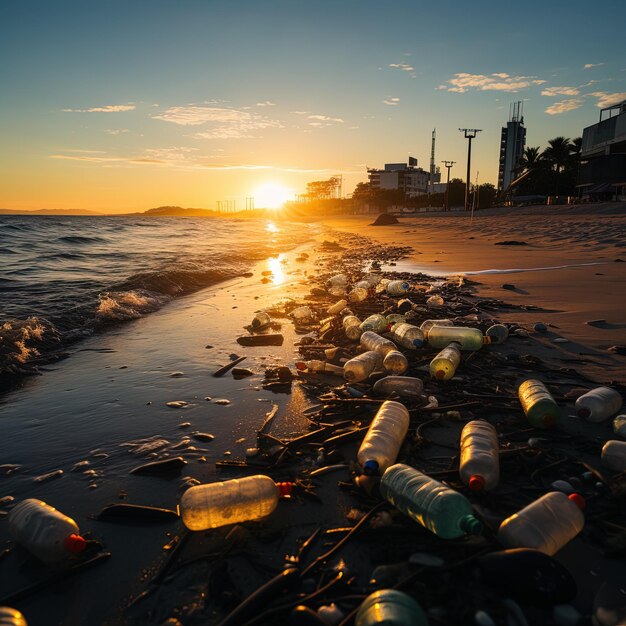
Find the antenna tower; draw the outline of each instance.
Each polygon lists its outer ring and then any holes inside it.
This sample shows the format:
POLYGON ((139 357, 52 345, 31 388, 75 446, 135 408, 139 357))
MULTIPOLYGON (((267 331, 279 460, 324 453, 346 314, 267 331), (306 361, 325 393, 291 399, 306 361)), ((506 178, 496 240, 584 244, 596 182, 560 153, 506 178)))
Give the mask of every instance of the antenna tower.
POLYGON ((436 171, 435 160, 435 151, 436 133, 436 129, 433 129, 432 134, 431 150, 430 171, 430 181, 429 189, 431 194, 435 193, 434 192, 434 179, 436 171))

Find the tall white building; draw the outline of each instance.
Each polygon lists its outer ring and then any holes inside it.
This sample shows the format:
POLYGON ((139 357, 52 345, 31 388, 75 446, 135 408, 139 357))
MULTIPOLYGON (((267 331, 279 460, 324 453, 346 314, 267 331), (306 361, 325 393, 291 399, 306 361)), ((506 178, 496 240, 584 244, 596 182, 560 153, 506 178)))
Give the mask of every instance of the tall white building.
POLYGON ((523 103, 520 101, 511 104, 510 115, 506 127, 502 127, 499 163, 498 182, 498 191, 506 190, 510 184, 516 177, 518 173, 516 169, 524 151, 526 138, 526 130, 524 126, 523 111, 523 103))

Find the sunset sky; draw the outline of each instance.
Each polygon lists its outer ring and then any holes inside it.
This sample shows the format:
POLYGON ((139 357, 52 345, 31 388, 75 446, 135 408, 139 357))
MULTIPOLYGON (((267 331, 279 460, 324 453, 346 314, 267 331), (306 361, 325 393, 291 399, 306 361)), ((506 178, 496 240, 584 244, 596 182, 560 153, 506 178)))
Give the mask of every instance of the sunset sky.
POLYGON ((626 56, 623 48, 626 1, 610 0, 595 4, 576 0, 527 1, 522 3, 455 0, 437 2, 346 0, 331 2, 270 1, 156 0, 58 1, 4 0, 0 4, 0 209, 79 208, 116 212, 142 210, 161 205, 214 208, 217 200, 236 200, 238 208, 263 185, 272 184, 302 193, 307 182, 343 173, 345 193, 366 178, 366 168, 417 157, 421 166, 428 169, 431 130, 437 128, 437 160, 455 160, 452 176, 465 177, 466 145, 458 127, 483 128, 474 144, 473 177, 496 183, 500 129, 507 120, 511 101, 523 100, 528 145, 545 147, 547 139, 560 135, 580 137, 583 128, 598 121, 599 107, 626 98, 626 56))

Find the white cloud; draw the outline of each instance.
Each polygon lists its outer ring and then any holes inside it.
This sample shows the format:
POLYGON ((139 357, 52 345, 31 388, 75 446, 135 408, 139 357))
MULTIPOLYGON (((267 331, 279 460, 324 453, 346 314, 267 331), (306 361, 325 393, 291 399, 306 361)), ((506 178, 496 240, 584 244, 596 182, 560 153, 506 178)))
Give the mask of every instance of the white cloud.
POLYGON ((579 88, 574 87, 561 86, 563 87, 547 87, 541 91, 541 95, 550 97, 563 96, 575 96, 580 94, 579 88))
POLYGON ((594 92, 589 95, 598 98, 598 103, 597 101, 596 106, 600 108, 604 108, 612 106, 620 103, 626 99, 626 92, 611 93, 601 92, 594 92))
POLYGON ((63 112, 86 113, 95 113, 99 112, 102 113, 123 112, 137 109, 135 105, 131 103, 123 105, 107 105, 98 107, 94 107, 86 109, 72 109, 70 108, 62 109, 63 112))
POLYGON ((387 99, 383 100, 383 103, 390 106, 396 106, 400 103, 400 98, 398 97, 390 97, 387 99))
POLYGON ((105 132, 112 135, 119 135, 121 134, 130 132, 129 129, 123 128, 121 129, 105 129, 104 133, 105 132))
POLYGON ((576 109, 583 105, 583 99, 569 99, 558 102, 556 102, 545 109, 545 113, 552 115, 556 115, 568 112, 576 109))
POLYGON ((446 89, 451 92, 464 93, 472 89, 483 91, 493 90, 497 91, 514 92, 536 85, 544 84, 546 81, 535 77, 521 76, 511 76, 505 73, 494 73, 489 75, 462 73, 457 73, 448 81, 448 85, 440 85, 437 90, 446 89))
POLYGON ((334 118, 330 116, 325 115, 311 114, 313 115, 308 115, 308 119, 316 120, 324 122, 344 123, 344 120, 340 118, 334 118))
POLYGON ((604 63, 588 63, 583 66, 583 69, 589 69, 602 66, 606 64, 604 63))
POLYGON ((416 70, 411 65, 404 63, 392 63, 394 64, 389 64, 389 67, 392 68, 401 70, 402 71, 413 72, 416 70))
POLYGON ((259 107, 276 106, 276 103, 274 103, 270 101, 264 101, 260 102, 257 102, 255 106, 259 107))

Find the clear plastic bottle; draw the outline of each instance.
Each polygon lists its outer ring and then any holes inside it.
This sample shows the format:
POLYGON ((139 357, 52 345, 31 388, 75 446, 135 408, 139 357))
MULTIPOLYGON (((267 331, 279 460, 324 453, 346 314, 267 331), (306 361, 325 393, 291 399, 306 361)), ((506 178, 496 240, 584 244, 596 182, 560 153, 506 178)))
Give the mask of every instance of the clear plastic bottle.
POLYGON ((364 278, 368 283, 370 287, 375 287, 381 282, 382 278, 379 274, 373 273, 368 273, 364 278))
POLYGON ((383 367, 388 372, 395 375, 402 375, 408 368, 408 361, 402 353, 396 350, 392 350, 387 353, 383 360, 383 367))
POLYGON ((266 475, 256 475, 227 481, 198 485, 190 488, 182 495, 180 503, 180 512, 183 523, 191 531, 201 531, 216 528, 231 524, 260 519, 271 514, 276 507, 280 496, 289 493, 291 484, 287 483, 276 483, 266 475))
POLYGON ((490 343, 490 337, 484 337, 480 329, 465 327, 460 327, 454 326, 450 327, 432 326, 428 333, 428 342, 431 347, 441 349, 453 342, 460 344, 461 350, 468 351, 476 351, 481 349, 484 344, 490 343))
POLYGON ((436 307, 443 306, 445 302, 443 298, 439 295, 431 295, 426 301, 426 305, 429 307, 436 307))
POLYGON ((371 315, 362 322, 361 327, 362 331, 372 331, 378 333, 387 331, 388 325, 385 316, 378 314, 371 315))
POLYGON ((441 380, 448 380, 453 377, 461 361, 461 348, 460 343, 452 342, 434 357, 430 364, 430 373, 432 377, 441 380))
POLYGON ((591 422, 598 422, 603 421, 616 414, 622 408, 622 397, 620 393, 615 390, 608 387, 598 387, 579 397, 576 401, 575 406, 578 416, 586 419, 591 422))
POLYGON ((601 457, 603 465, 609 469, 619 472, 623 472, 626 471, 626 442, 624 441, 611 440, 606 442, 602 449, 601 457))
POLYGON ((62 562, 67 559, 73 554, 78 554, 86 548, 86 542, 80 534, 79 528, 74 520, 42 501, 35 499, 26 499, 14 507, 8 515, 8 530, 15 540, 43 562, 48 563, 62 562))
POLYGON ((292 311, 290 315, 296 323, 302 323, 302 324, 311 322, 314 320, 315 316, 313 312, 310 307, 305 305, 297 308, 292 311))
POLYGON ((364 301, 368 296, 368 290, 360 287, 355 287, 348 293, 348 297, 351 302, 359 302, 364 301))
POLYGON ((448 327, 454 326, 454 321, 447 319, 428 319, 421 323, 420 328, 426 337, 428 333, 433 326, 448 327))
POLYGON ((399 323, 392 326, 390 333, 394 342, 407 349, 416 349, 422 346, 424 341, 424 333, 417 327, 407 323, 399 323))
POLYGON ((361 345, 367 350, 373 350, 379 352, 384 358, 389 352, 397 350, 396 345, 391 341, 382 337, 373 331, 365 331, 361 336, 360 341, 361 345))
POLYGON ((335 315, 339 313, 345 309, 348 304, 347 300, 341 299, 335 304, 328 307, 327 312, 330 315, 335 315))
POLYGON ((272 320, 268 313, 261 311, 255 315, 251 323, 252 329, 260 329, 265 327, 271 324, 272 320))
POLYGON ((0 626, 28 626, 25 618, 21 612, 12 608, 8 607, 0 607, 0 626))
POLYGON ((523 409, 530 423, 537 428, 550 428, 555 425, 560 416, 560 410, 555 400, 542 382, 535 379, 530 379, 523 382, 518 389, 518 395, 523 409))
POLYGON ((385 401, 380 407, 372 421, 357 454, 357 459, 366 474, 371 475, 381 474, 391 465, 395 462, 408 431, 410 419, 408 411, 404 405, 398 402, 390 401, 385 401))
POLYGON ((503 324, 495 324, 487 329, 485 335, 491 338, 491 343, 500 344, 505 342, 508 337, 509 333, 508 327, 503 324))
POLYGON ((390 314, 385 316, 386 320, 389 325, 393 325, 399 323, 406 323, 406 316, 401 314, 390 314))
POLYGON ((529 548, 538 550, 552 556, 570 541, 584 528, 584 517, 581 510, 584 506, 584 499, 578 494, 572 494, 568 496, 562 492, 553 491, 546 494, 503 521, 497 533, 497 539, 504 546, 508 548, 529 548))
POLYGON ((354 288, 359 288, 367 290, 365 291, 369 290, 372 285, 371 284, 368 280, 360 280, 354 284, 354 288))
POLYGON ((298 370, 306 368, 310 372, 322 372, 330 374, 334 374, 340 376, 344 376, 344 368, 321 360, 311 360, 307 361, 295 363, 298 370))
POLYGON ((396 305, 396 309, 402 314, 403 314, 415 309, 416 306, 414 302, 407 298, 404 298, 397 301, 396 305))
POLYGON ((381 479, 379 490, 383 497, 402 512, 441 538, 448 539, 458 538, 467 533, 478 534, 482 529, 482 524, 474 517, 471 504, 464 496, 417 470, 404 464, 397 464, 388 468, 381 479))
POLYGON ((360 606, 355 617, 355 626, 428 626, 428 620, 423 610, 411 596, 403 592, 392 589, 377 590, 366 598, 360 606))
POLYGON ((361 322, 358 317, 353 315, 349 315, 343 318, 343 325, 346 336, 350 339, 354 341, 359 339, 363 332, 361 328, 361 322))
POLYGON ((331 287, 338 286, 346 286, 348 282, 348 277, 344 274, 338 274, 327 280, 327 285, 331 287))
POLYGON ((462 430, 460 442, 460 466, 459 473, 462 481, 473 491, 491 490, 496 487, 499 481, 499 448, 497 431, 490 423, 484 420, 474 420, 467 423, 462 430))
POLYGON ((382 356, 379 352, 373 351, 367 351, 351 359, 344 364, 344 377, 349 383, 359 382, 365 380, 375 371, 382 367, 382 356))
POLYGON ((418 378, 406 376, 387 376, 375 382, 373 386, 373 392, 379 395, 388 396, 395 392, 398 396, 412 397, 419 397, 423 395, 424 390, 422 380, 418 378))
POLYGON ((388 294, 394 296, 404 295, 410 288, 409 283, 401 280, 392 280, 387 283, 385 287, 388 294))

